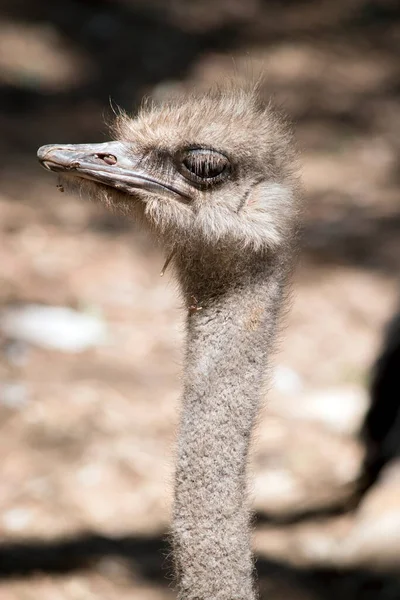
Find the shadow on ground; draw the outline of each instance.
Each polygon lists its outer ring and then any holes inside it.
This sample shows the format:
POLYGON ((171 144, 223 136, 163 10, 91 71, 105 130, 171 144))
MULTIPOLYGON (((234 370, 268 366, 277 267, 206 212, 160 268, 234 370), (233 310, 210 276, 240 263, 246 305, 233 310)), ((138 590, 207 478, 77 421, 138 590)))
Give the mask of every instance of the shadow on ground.
MULTIPOLYGON (((94 568, 101 559, 110 558, 125 562, 127 567, 142 580, 146 580, 154 584, 170 587, 171 577, 171 569, 166 558, 169 552, 168 541, 160 537, 136 537, 132 536, 114 537, 92 534, 82 534, 72 538, 49 541, 38 540, 4 544, 0 546, 0 579, 28 578, 34 575, 43 574, 59 575, 94 568)), ((336 569, 312 570, 302 570, 258 557, 256 564, 263 597, 267 590, 276 589, 296 590, 305 593, 311 593, 313 598, 324 600, 336 600, 339 596, 343 600, 367 600, 375 598, 377 593, 386 600, 397 600, 400 596, 400 579, 389 573, 374 573, 363 569, 341 571, 336 569)))

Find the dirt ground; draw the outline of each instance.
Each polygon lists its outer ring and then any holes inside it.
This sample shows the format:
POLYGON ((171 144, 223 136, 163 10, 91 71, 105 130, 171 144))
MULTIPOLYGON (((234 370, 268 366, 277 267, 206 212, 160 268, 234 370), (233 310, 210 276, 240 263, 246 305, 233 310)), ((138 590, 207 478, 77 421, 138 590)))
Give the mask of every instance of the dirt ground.
MULTIPOLYGON (((275 383, 264 409, 253 451, 257 521, 255 543, 262 598, 286 600, 400 598, 400 583, 395 574, 400 547, 372 538, 370 554, 349 543, 362 515, 355 511, 366 449, 359 432, 368 406, 369 373, 382 345, 384 326, 397 309, 400 262, 399 163, 400 135, 399 74, 400 27, 395 2, 356 0, 308 2, 245 2, 238 0, 82 2, 3 1, 0 7, 0 253, 0 308, 3 315, 12 308, 30 305, 66 306, 95 317, 105 330, 104 340, 83 351, 74 353, 40 347, 4 332, 0 334, 0 600, 85 600, 89 598, 155 600, 174 598, 169 566, 167 536, 171 498, 175 431, 178 419, 183 318, 171 273, 159 278, 164 256, 134 225, 56 189, 56 179, 39 168, 35 150, 44 143, 104 141, 113 103, 133 111, 145 93, 160 97, 192 84, 207 86, 230 74, 265 71, 264 96, 272 95, 293 119, 302 157, 305 211, 302 250, 294 283, 293 303, 276 363, 275 383), (318 539, 339 541, 339 551, 304 550, 301 540, 318 539), (375 549, 383 558, 377 570, 375 549)), ((376 510, 387 510, 380 499, 376 510)))

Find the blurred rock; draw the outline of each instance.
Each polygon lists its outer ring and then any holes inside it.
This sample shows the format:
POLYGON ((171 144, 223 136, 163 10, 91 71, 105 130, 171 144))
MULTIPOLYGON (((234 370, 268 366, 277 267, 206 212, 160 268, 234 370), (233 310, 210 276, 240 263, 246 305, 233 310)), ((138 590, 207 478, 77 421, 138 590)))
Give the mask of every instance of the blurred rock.
POLYGON ((337 517, 317 520, 311 519, 295 525, 279 526, 264 526, 259 528, 255 535, 255 547, 262 555, 275 560, 281 559, 292 564, 310 567, 328 567, 365 568, 378 571, 392 569, 398 570, 400 566, 400 461, 395 461, 387 466, 378 482, 368 491, 357 510, 337 517))
MULTIPOLYGON (((319 423, 337 433, 347 435, 354 435, 360 431, 368 408, 368 395, 365 389, 354 385, 323 389, 298 395, 290 394, 272 395, 268 403, 268 411, 285 418, 319 423)), ((290 378, 286 387, 295 385, 290 378)), ((279 392, 283 389, 281 384, 279 392)))
POLYGON ((276 561, 281 560, 292 565, 304 567, 321 567, 334 566, 337 554, 337 549, 346 533, 351 527, 348 517, 335 517, 321 520, 310 519, 298 524, 274 526, 266 525, 260 526, 256 531, 254 537, 255 550, 263 556, 276 561))
POLYGON ((5 344, 3 349, 3 353, 9 364, 17 367, 21 367, 26 365, 29 359, 29 346, 25 342, 18 340, 12 340, 5 344))
POLYGON ((277 365, 274 372, 273 381, 274 388, 280 392, 287 394, 298 394, 302 391, 303 387, 303 383, 301 378, 297 372, 290 368, 283 365, 277 365))
POLYGON ((254 462, 255 478, 254 490, 256 510, 278 518, 285 518, 316 510, 323 510, 341 506, 355 494, 362 469, 365 451, 361 444, 356 440, 336 434, 316 424, 304 422, 300 424, 293 421, 270 417, 265 419, 259 429, 254 462))
POLYGON ((365 496, 356 515, 353 529, 342 542, 338 558, 346 565, 362 565, 374 568, 400 567, 400 458, 386 465, 378 481, 365 496))
POLYGON ((16 85, 49 91, 54 90, 63 90, 75 87, 85 80, 86 70, 90 68, 83 52, 78 51, 70 45, 66 44, 57 29, 48 24, 31 24, 19 22, 8 21, 2 18, 0 24, 0 80, 2 84, 16 85))
POLYGON ((5 309, 0 316, 0 328, 4 335, 12 339, 24 341, 45 349, 53 349, 73 353, 80 352, 88 348, 102 344, 107 336, 104 323, 96 316, 79 312, 67 307, 32 305, 5 309))
POLYGON ((19 531, 24 529, 32 518, 31 510, 20 508, 16 508, 3 513, 2 521, 4 528, 10 531, 19 531))
POLYGON ((0 385, 0 404, 9 408, 14 409, 21 409, 27 404, 29 400, 29 396, 27 388, 24 384, 18 383, 4 383, 0 385))

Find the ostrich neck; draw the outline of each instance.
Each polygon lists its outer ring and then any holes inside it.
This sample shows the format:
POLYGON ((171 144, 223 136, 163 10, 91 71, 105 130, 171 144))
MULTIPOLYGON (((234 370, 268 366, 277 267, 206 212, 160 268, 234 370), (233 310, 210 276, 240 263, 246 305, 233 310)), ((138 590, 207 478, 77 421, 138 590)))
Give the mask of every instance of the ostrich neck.
POLYGON ((175 499, 172 529, 180 600, 251 600, 255 598, 250 535, 246 472, 250 440, 262 390, 268 355, 273 340, 278 309, 280 305, 285 274, 283 269, 269 262, 265 256, 253 256, 246 261, 228 260, 225 264, 206 256, 198 257, 187 254, 177 265, 184 294, 190 304, 196 297, 198 310, 189 311, 187 327, 187 341, 183 404, 179 437, 175 487, 175 499))

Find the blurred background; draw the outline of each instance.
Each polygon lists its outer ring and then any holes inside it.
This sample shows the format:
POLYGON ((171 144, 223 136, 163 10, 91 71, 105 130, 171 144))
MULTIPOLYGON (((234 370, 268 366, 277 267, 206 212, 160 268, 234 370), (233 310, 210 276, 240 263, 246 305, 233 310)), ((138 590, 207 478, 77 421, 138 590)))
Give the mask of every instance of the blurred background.
POLYGON ((253 492, 256 511, 254 542, 263 599, 274 600, 397 600, 400 596, 400 320, 398 316, 400 259, 399 153, 400 141, 400 9, 394 0, 281 1, 276 0, 30 0, 2 0, 0 4, 0 379, 0 600, 173 599, 166 539, 171 502, 174 443, 179 404, 183 317, 170 273, 160 280, 163 256, 133 224, 56 189, 57 179, 39 168, 35 149, 46 143, 93 142, 107 139, 106 124, 118 104, 133 113, 144 94, 161 98, 193 84, 206 87, 234 73, 265 72, 264 94, 282 106, 294 121, 302 158, 306 205, 302 251, 295 279, 293 306, 275 364, 273 384, 260 421, 252 454, 253 492))

